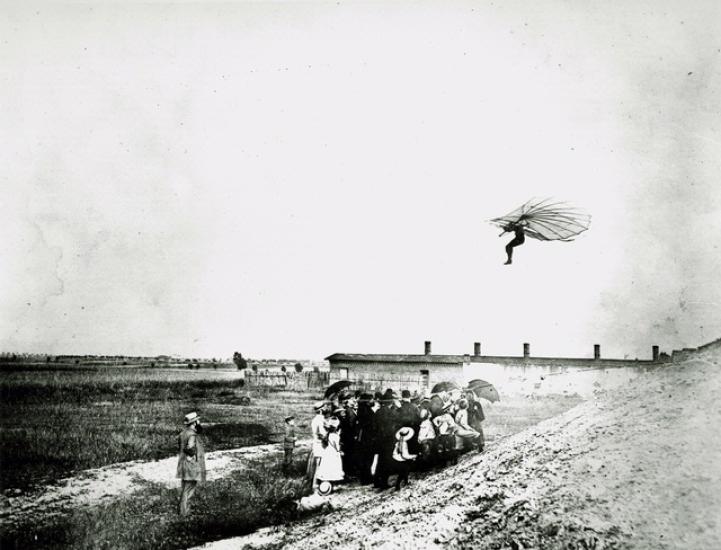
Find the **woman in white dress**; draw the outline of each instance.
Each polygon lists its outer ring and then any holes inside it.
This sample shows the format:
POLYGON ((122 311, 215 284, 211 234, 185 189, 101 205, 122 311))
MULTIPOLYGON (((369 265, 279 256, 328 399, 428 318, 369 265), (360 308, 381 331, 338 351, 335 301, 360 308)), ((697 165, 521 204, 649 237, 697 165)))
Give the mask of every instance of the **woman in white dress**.
POLYGON ((316 476, 319 481, 339 482, 345 478, 342 463, 342 456, 340 448, 340 439, 337 418, 335 422, 331 421, 326 426, 328 431, 327 440, 327 445, 323 450, 321 459, 316 476))

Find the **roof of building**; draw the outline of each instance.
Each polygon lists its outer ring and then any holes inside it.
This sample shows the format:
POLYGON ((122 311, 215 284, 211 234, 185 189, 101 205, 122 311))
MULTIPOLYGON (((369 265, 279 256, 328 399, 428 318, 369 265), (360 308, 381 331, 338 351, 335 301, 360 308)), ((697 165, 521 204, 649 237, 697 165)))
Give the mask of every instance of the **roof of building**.
POLYGON ((324 358, 328 361, 333 362, 398 363, 455 364, 461 364, 464 360, 464 356, 460 355, 413 355, 391 354, 350 354, 336 353, 324 358))
POLYGON ((446 355, 412 355, 390 354, 350 354, 336 353, 325 358, 332 364, 337 363, 380 363, 431 364, 460 365, 466 362, 475 363, 517 364, 521 363, 541 365, 574 364, 592 366, 619 366, 634 364, 655 363, 651 360, 638 360, 599 358, 568 358, 508 356, 446 355))

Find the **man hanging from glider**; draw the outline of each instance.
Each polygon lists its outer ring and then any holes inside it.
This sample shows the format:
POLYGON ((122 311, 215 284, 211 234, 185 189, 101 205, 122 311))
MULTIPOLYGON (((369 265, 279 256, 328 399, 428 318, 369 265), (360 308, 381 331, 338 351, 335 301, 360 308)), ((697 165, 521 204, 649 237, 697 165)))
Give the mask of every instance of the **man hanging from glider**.
POLYGON ((521 220, 517 223, 510 223, 504 227, 504 231, 498 236, 502 236, 508 232, 514 232, 515 234, 514 238, 507 244, 505 248, 507 256, 507 260, 504 265, 512 264, 513 248, 524 244, 525 240, 525 220, 521 220))
POLYGON ((506 246, 507 260, 504 265, 512 265, 513 248, 524 244, 526 236, 539 240, 546 241, 556 240, 565 241, 571 241, 579 234, 589 228, 591 216, 577 209, 560 202, 553 202, 549 199, 532 199, 508 214, 504 216, 490 220, 490 222, 502 228, 501 236, 508 232, 512 232, 516 235, 506 246))

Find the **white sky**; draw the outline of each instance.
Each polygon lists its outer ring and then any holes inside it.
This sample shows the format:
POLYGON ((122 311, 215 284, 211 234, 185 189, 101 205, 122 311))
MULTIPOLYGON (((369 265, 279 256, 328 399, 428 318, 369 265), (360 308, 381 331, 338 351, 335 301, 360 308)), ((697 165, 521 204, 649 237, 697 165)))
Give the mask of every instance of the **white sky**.
POLYGON ((0 9, 0 175, 3 211, 0 221, 0 349, 57 353, 159 354, 228 357, 235 349, 250 357, 321 357, 336 352, 420 353, 427 338, 437 353, 469 353, 478 339, 488 354, 519 354, 525 340, 537 355, 590 355, 596 342, 605 356, 648 358, 652 343, 668 350, 721 337, 721 3, 717 1, 577 2, 441 2, 416 3, 231 3, 121 4, 4 3, 0 9), (543 243, 530 239, 516 251, 514 266, 503 266, 505 241, 485 219, 505 214, 532 196, 553 196, 591 212, 592 228, 573 243, 543 243))

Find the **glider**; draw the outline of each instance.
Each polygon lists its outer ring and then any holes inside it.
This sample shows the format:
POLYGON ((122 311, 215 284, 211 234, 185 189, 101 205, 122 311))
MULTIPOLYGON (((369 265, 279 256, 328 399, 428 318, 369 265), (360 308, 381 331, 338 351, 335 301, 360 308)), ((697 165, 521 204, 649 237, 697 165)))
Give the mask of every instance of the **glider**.
POLYGON ((508 258, 507 264, 512 263, 512 256, 513 248, 524 243, 526 236, 543 241, 571 241, 578 235, 589 228, 591 216, 578 209, 561 202, 555 202, 551 199, 532 199, 504 216, 488 220, 493 224, 503 228, 501 236, 507 232, 515 232, 515 237, 506 247, 508 258))

